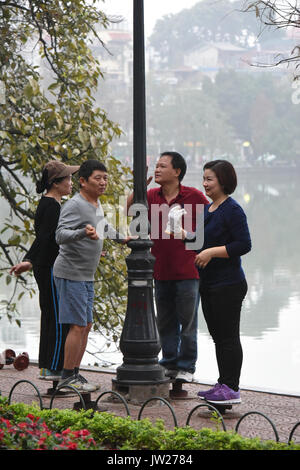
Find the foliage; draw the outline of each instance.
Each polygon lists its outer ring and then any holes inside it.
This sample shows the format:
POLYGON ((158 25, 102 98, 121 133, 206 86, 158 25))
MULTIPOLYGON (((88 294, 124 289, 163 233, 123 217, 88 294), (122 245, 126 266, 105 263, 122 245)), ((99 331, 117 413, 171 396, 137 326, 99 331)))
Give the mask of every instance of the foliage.
POLYGON ((205 0, 197 3, 193 8, 184 9, 175 15, 170 15, 157 22, 150 41, 155 50, 152 64, 158 68, 148 76, 148 147, 150 155, 156 155, 167 148, 175 148, 188 157, 188 163, 201 164, 203 158, 216 158, 222 156, 233 159, 238 163, 241 155, 246 155, 250 164, 264 164, 263 155, 272 154, 276 156, 278 161, 295 164, 299 161, 299 139, 297 125, 299 118, 299 88, 293 92, 291 81, 286 70, 271 68, 265 69, 245 63, 263 60, 264 48, 269 61, 270 51, 266 41, 272 40, 271 50, 276 50, 277 46, 286 48, 289 41, 282 41, 285 34, 284 30, 271 31, 272 36, 268 35, 255 10, 246 10, 245 1, 229 1, 211 2, 205 0), (211 42, 225 42, 249 49, 249 55, 243 54, 245 62, 237 66, 233 60, 227 65, 222 62, 222 55, 216 65, 213 59, 207 66, 217 69, 208 71, 196 64, 194 72, 190 69, 185 74, 184 57, 194 49, 211 42), (242 147, 245 140, 251 143, 249 155, 242 147), (262 50, 257 59, 254 44, 260 43, 262 50), (204 75, 210 73, 210 78, 204 75))
POLYGON ((88 430, 84 429, 77 431, 72 431, 68 428, 61 433, 50 430, 46 423, 38 417, 28 414, 22 422, 14 423, 7 419, 0 417, 0 449, 19 450, 98 450, 102 448, 98 446, 88 430))
MULTIPOLYGON (((266 28, 277 31, 281 31, 285 29, 296 30, 300 27, 299 22, 299 18, 300 10, 297 2, 285 2, 270 0, 246 0, 244 3, 244 12, 255 12, 256 17, 260 19, 261 22, 266 28)), ((298 43, 291 51, 290 57, 280 57, 273 61, 275 66, 285 63, 290 63, 294 64, 297 70, 300 64, 300 46, 298 43)), ((295 78, 299 78, 298 74, 295 78)))
POLYGON ((278 160, 296 164, 299 160, 299 137, 298 126, 300 107, 292 102, 293 93, 298 93, 298 89, 294 92, 288 77, 269 72, 241 73, 231 70, 219 71, 213 82, 207 76, 202 81, 202 90, 183 86, 175 86, 161 83, 153 78, 149 79, 148 122, 150 129, 148 142, 152 144, 154 156, 159 152, 159 145, 165 148, 175 148, 195 162, 197 155, 212 159, 225 154, 238 161, 243 141, 251 142, 252 154, 248 155, 250 164, 256 164, 260 156, 267 153, 276 155, 278 160))
POLYGON ((92 412, 92 410, 76 412, 72 410, 45 409, 41 410, 34 406, 30 406, 20 403, 8 405, 6 398, 0 396, 0 416, 11 422, 17 427, 31 414, 31 421, 40 423, 40 426, 47 426, 48 432, 56 432, 60 437, 67 435, 71 438, 82 438, 84 433, 95 441, 91 443, 99 448, 110 448, 122 450, 251 450, 300 450, 300 445, 294 443, 288 444, 271 441, 263 441, 258 438, 245 438, 233 432, 216 431, 206 428, 195 430, 190 427, 176 428, 172 431, 166 430, 162 420, 157 420, 154 425, 147 419, 136 421, 129 417, 125 418, 113 416, 107 413, 92 412))
MULTIPOLYGON (((161 20, 157 21, 154 31, 150 38, 151 44, 161 57, 161 66, 166 68, 183 63, 183 59, 184 52, 192 50, 195 46, 199 47, 210 42, 228 42, 232 44, 244 47, 248 47, 249 40, 258 37, 260 30, 260 25, 255 15, 251 11, 247 16, 241 13, 244 1, 240 0, 231 1, 227 0, 223 0, 216 2, 211 2, 211 0, 203 0, 195 4, 192 8, 183 10, 176 14, 167 15, 161 20)), ((260 38, 263 42, 264 37, 260 38)))
MULTIPOLYGON (((0 1, 0 83, 4 84, 5 104, 0 105, 0 192, 8 203, 5 207, 7 217, 2 229, 0 241, 1 259, 1 277, 14 264, 22 259, 33 238, 33 217, 38 200, 33 188, 45 163, 54 158, 70 164, 81 164, 85 159, 94 158, 103 160, 107 165, 111 179, 107 194, 102 200, 107 206, 119 204, 119 199, 128 189, 128 182, 131 178, 131 173, 109 154, 109 145, 113 138, 120 136, 121 131, 118 125, 108 119, 106 111, 96 106, 94 97, 102 74, 99 63, 91 53, 89 46, 96 41, 101 41, 98 31, 107 27, 108 19, 97 9, 95 0, 88 3, 84 0, 22 1, 0 1)), ((125 275, 124 250, 118 246, 106 243, 107 257, 103 259, 96 276, 98 283, 97 297, 101 302, 96 302, 95 315, 99 326, 110 333, 119 326, 124 312, 124 283, 125 275), (114 259, 114 268, 107 277, 108 267, 112 265, 114 259)), ((2 311, 12 318, 17 308, 16 303, 11 299, 2 301, 2 311)), ((34 288, 28 281, 28 275, 20 277, 18 293, 22 296, 26 285, 32 295, 34 288)), ((6 276, 6 284, 11 282, 10 276, 6 276)), ((16 291, 12 288, 12 297, 16 291)))
POLYGON ((187 154, 194 158, 195 153, 198 151, 210 158, 222 151, 232 154, 236 154, 236 149, 234 143, 236 137, 233 127, 228 123, 228 119, 212 93, 208 94, 205 90, 193 89, 177 86, 176 87, 156 82, 154 78, 151 82, 151 96, 149 100, 149 125, 153 130, 149 140, 164 143, 164 148, 174 148, 186 155, 187 154))
POLYGON ((282 160, 293 162, 297 162, 299 154, 298 146, 299 142, 297 124, 299 117, 300 108, 292 102, 292 91, 290 82, 288 77, 270 73, 242 74, 231 71, 219 72, 214 85, 206 83, 203 90, 207 93, 212 93, 216 98, 219 106, 227 117, 229 123, 233 128, 237 137, 242 141, 246 140, 251 142, 253 153, 251 160, 252 164, 262 154, 267 153, 274 154, 282 160))

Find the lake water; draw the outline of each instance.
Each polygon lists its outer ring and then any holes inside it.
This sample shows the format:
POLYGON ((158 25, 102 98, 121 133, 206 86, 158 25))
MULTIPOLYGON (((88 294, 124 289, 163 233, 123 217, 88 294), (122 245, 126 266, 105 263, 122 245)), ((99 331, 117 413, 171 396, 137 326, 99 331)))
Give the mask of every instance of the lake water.
MULTIPOLYGON (((299 244, 300 222, 300 170, 263 169, 259 171, 249 170, 238 170, 239 184, 233 196, 243 207, 247 215, 252 238, 253 247, 251 252, 243 257, 243 266, 246 273, 249 290, 243 306, 241 325, 241 337, 244 354, 244 359, 241 380, 241 387, 300 395, 300 253, 299 244)), ((24 296, 20 308, 21 312, 22 328, 8 322, 6 318, 0 319, 0 351, 10 347, 18 352, 27 351, 32 359, 37 359, 39 335, 39 311, 37 298, 31 299, 24 296)), ((205 383, 214 383, 218 377, 213 343, 208 333, 200 306, 199 313, 199 356, 197 364, 196 378, 205 383)), ((98 354, 99 360, 117 365, 122 364, 122 356, 117 350, 98 354)), ((186 176, 183 184, 196 186, 201 189, 201 169, 199 175, 195 172, 186 176)), ((93 333, 87 349, 91 352, 103 346, 102 336, 93 333)), ((100 361, 86 352, 83 364, 93 364, 100 361)), ((6 298, 10 289, 2 282, 0 286, 0 298, 6 298)))

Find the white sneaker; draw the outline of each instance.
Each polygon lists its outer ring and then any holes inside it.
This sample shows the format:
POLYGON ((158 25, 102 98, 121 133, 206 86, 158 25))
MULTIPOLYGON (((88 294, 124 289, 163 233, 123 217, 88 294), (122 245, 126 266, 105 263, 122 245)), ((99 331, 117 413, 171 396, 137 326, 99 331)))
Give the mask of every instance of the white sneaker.
POLYGON ((165 369, 165 376, 171 378, 171 379, 175 379, 177 376, 178 370, 169 369, 165 369))
POLYGON ((77 377, 73 375, 74 376, 69 377, 66 379, 62 379, 58 384, 58 389, 62 388, 67 385, 70 385, 80 392, 93 392, 97 390, 97 386, 87 383, 82 383, 77 377))
POLYGON ((193 374, 187 371, 181 370, 177 372, 176 381, 187 382, 193 382, 193 374))
POLYGON ((79 374, 76 376, 79 381, 84 384, 87 384, 93 387, 95 387, 95 390, 99 390, 100 389, 100 385, 90 382, 86 381, 88 380, 80 374, 79 374))

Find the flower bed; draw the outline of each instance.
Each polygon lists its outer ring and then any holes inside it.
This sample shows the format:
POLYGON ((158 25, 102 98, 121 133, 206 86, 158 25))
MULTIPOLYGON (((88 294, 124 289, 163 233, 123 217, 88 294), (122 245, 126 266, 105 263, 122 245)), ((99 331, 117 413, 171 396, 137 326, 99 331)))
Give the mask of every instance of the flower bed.
POLYGON ((87 429, 73 431, 69 428, 61 432, 51 431, 45 422, 40 418, 29 413, 21 422, 15 423, 10 420, 0 417, 0 449, 23 450, 93 450, 101 448, 96 443, 87 429))
POLYGON ((263 441, 258 438, 245 438, 232 431, 221 431, 204 428, 198 431, 190 427, 176 428, 172 431, 166 430, 163 421, 159 420, 153 425, 147 418, 137 422, 130 417, 122 418, 109 414, 82 410, 78 412, 71 410, 46 409, 42 410, 33 405, 29 406, 22 403, 7 405, 7 399, 0 396, 0 449, 57 450, 154 450, 158 451, 175 450, 187 451, 196 450, 300 450, 300 444, 279 443, 272 441, 263 441))

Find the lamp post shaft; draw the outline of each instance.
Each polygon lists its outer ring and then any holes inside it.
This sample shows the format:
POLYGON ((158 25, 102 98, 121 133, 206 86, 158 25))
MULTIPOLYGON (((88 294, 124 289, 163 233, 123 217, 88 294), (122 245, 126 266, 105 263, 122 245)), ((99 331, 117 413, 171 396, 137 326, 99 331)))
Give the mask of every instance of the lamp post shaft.
MULTIPOLYGON (((144 233, 136 240, 129 241, 128 245, 132 250, 126 261, 128 272, 128 299, 126 315, 120 342, 120 348, 123 355, 123 364, 117 368, 117 376, 114 382, 117 388, 127 386, 144 386, 143 392, 154 390, 153 384, 161 384, 168 387, 169 380, 165 376, 163 367, 158 364, 158 354, 160 350, 160 344, 154 312, 153 295, 153 269, 155 259, 150 251, 153 242, 149 240, 148 233, 144 233)), ((147 218, 146 153, 146 111, 145 88, 144 20, 143 0, 134 0, 134 101, 133 105, 134 111, 134 162, 133 166, 134 172, 134 195, 133 202, 142 208, 143 216, 147 218)))
POLYGON ((145 79, 145 55, 144 32, 144 0, 134 0, 134 61, 133 78, 134 82, 133 95, 133 129, 134 133, 133 150, 134 191, 134 203, 146 204, 146 102, 145 79))

